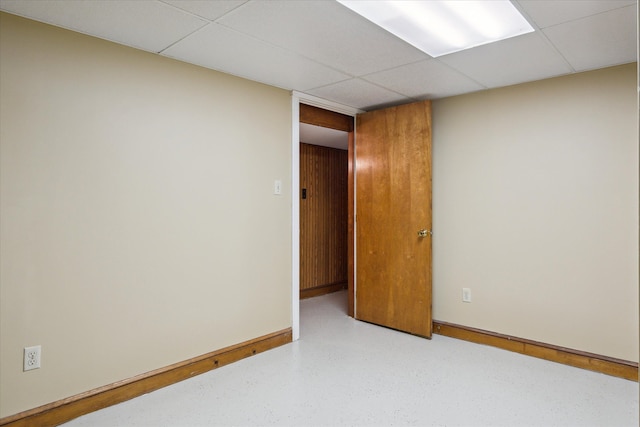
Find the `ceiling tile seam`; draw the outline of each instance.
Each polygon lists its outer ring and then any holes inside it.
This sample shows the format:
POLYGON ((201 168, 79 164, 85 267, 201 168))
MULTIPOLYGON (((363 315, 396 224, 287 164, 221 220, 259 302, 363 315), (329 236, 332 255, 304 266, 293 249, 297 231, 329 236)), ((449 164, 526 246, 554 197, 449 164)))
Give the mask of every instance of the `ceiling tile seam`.
POLYGON ((568 67, 575 73, 575 70, 564 56, 552 42, 551 42, 543 31, 543 27, 539 26, 536 20, 534 19, 528 14, 526 9, 517 1, 512 1, 512 3, 525 18, 534 29, 534 33, 542 36, 544 41, 557 52, 568 67))
MULTIPOLYGON (((454 72, 455 72, 464 77, 477 84, 483 88, 479 90, 486 90, 490 88, 490 86, 483 83, 468 75, 462 71, 451 65, 437 58, 435 60, 439 62, 440 64, 454 72)), ((447 56, 442 56, 442 58, 446 57, 447 56)))
POLYGON ((271 81, 268 81, 244 74, 236 72, 232 72, 228 70, 205 65, 201 63, 190 60, 177 57, 167 54, 159 54, 166 58, 183 63, 188 64, 205 69, 240 78, 246 80, 281 89, 288 91, 297 90, 294 88, 280 85, 271 81))
MULTIPOLYGON (((289 91, 294 90, 306 91, 312 89, 302 89, 293 87, 278 85, 271 81, 256 79, 256 77, 247 75, 240 73, 233 73, 228 70, 209 66, 202 65, 201 63, 191 61, 173 56, 165 53, 165 51, 179 42, 211 25, 220 25, 239 34, 245 35, 255 40, 260 43, 267 45, 298 57, 303 57, 280 46, 269 43, 233 29, 222 25, 219 23, 209 21, 207 24, 188 35, 173 43, 158 54, 167 58, 201 67, 252 81, 263 84, 275 87, 289 91)), ((335 84, 353 79, 355 77, 349 76, 348 78, 335 81, 327 85, 335 84)), ((325 65, 314 60, 313 62, 323 65, 325 65)))
POLYGON ((534 33, 541 35, 543 41, 555 51, 559 55, 562 60, 569 68, 570 72, 565 74, 571 74, 576 72, 576 70, 555 45, 551 41, 546 35, 543 30, 531 16, 527 12, 525 8, 517 1, 511 1, 514 5, 525 18, 534 29, 534 33))
POLYGON ((216 22, 221 19, 243 7, 250 1, 248 0, 240 4, 234 8, 226 12, 214 19, 211 19, 206 17, 182 8, 173 4, 169 3, 165 0, 156 0, 175 9, 181 12, 183 12, 198 18, 203 19, 209 22, 216 22))
MULTIPOLYGON (((300 90, 298 89, 293 89, 304 93, 333 86, 339 84, 348 82, 354 80, 359 79, 359 77, 353 76, 346 79, 341 80, 325 84, 318 86, 313 87, 300 90)), ((358 107, 351 106, 350 107, 356 108, 358 107)))
POLYGON ((386 72, 398 69, 403 67, 408 66, 414 65, 419 63, 424 62, 436 60, 436 58, 431 57, 427 55, 429 57, 421 59, 398 65, 395 65, 389 68, 381 69, 356 76, 355 77, 365 78, 374 74, 386 72))
MULTIPOLYGON (((232 31, 258 41, 262 43, 290 53, 294 55, 320 65, 329 69, 340 73, 349 76, 349 78, 331 83, 334 84, 354 78, 359 78, 365 74, 354 74, 345 70, 336 67, 332 64, 328 64, 312 58, 297 50, 293 50, 286 48, 279 44, 274 43, 244 32, 218 21, 232 13, 235 13, 239 9, 256 0, 249 0, 212 22, 232 31)), ((391 68, 399 67, 428 59, 436 59, 421 51, 419 51, 427 57, 416 61, 412 61, 398 65, 391 68)), ((395 38, 405 44, 415 49, 419 50, 410 44, 399 38, 391 33, 390 34, 395 38)), ((303 89, 305 90, 310 90, 317 89, 318 87, 303 89)), ((377 70, 374 72, 384 71, 386 70, 377 70)), ((361 16, 356 14, 357 17, 362 18, 361 16)), ((383 28, 382 30, 386 32, 383 28)), ((328 85, 323 85, 323 87, 328 85)))
POLYGON ((210 21, 206 20, 206 19, 179 9, 175 9, 181 12, 198 18, 203 21, 203 25, 192 32, 188 34, 158 51, 141 46, 127 43, 127 42, 89 32, 78 28, 74 28, 74 27, 52 22, 48 20, 36 18, 28 15, 10 11, 0 7, 0 11, 34 21, 39 22, 59 28, 105 41, 151 53, 159 54, 181 40, 209 25, 210 21))
POLYGON ((236 13, 240 10, 245 8, 248 4, 252 2, 252 0, 247 0, 245 1, 234 8, 226 12, 220 16, 216 18, 213 22, 217 23, 221 20, 236 13))
MULTIPOLYGON (((634 5, 629 5, 617 7, 611 9, 586 16, 579 18, 567 21, 562 24, 564 24, 576 22, 587 19, 606 14, 611 13, 618 10, 628 8, 632 8, 636 9, 636 13, 637 11, 638 5, 637 3, 634 5)), ((544 28, 551 28, 561 24, 554 24, 544 28)), ((636 23, 637 21, 637 13, 636 14, 636 23)))
POLYGON ((223 74, 239 78, 245 80, 280 89, 289 92, 295 89, 288 86, 284 86, 279 84, 272 81, 269 81, 244 74, 235 72, 231 72, 227 70, 219 68, 215 68, 210 66, 206 66, 199 63, 167 55, 164 55, 164 57, 177 61, 188 64, 208 70, 214 71, 223 74))
POLYGON ((350 77, 350 78, 335 82, 331 83, 329 83, 314 87, 303 90, 300 92, 305 92, 312 91, 329 87, 338 84, 346 82, 353 80, 359 79, 359 77, 355 76, 350 77))
POLYGON ((33 21, 38 22, 61 29, 73 32, 120 45, 144 51, 150 53, 156 53, 156 52, 140 46, 125 44, 124 42, 115 40, 111 38, 106 37, 87 32, 83 30, 51 21, 46 19, 37 18, 29 15, 17 12, 0 7, 0 11, 6 13, 33 21))
MULTIPOLYGON (((273 43, 236 29, 220 22, 214 22, 213 25, 218 25, 228 30, 252 39, 262 44, 272 47, 289 54, 306 60, 340 73, 349 77, 345 79, 337 81, 335 83, 348 80, 352 78, 357 78, 358 76, 344 70, 342 70, 330 64, 325 63, 309 57, 297 51, 286 48, 281 45, 273 43)), ((309 88, 303 90, 310 90, 316 88, 309 88)))
MULTIPOLYGON (((489 89, 489 87, 454 67, 442 61, 438 58, 429 57, 428 59, 423 59, 405 64, 373 72, 358 76, 356 77, 362 79, 370 83, 375 84, 375 82, 371 81, 367 77, 380 73, 390 71, 408 66, 417 64, 422 62, 426 62, 435 61, 443 66, 452 72, 456 73, 460 76, 464 77, 480 86, 482 89, 479 90, 489 89)), ((414 97, 411 95, 405 95, 403 96, 410 97, 414 97)), ((386 86, 385 89, 390 90, 386 86)), ((441 57, 445 57, 445 55, 441 57)))
POLYGON ((359 80, 366 83, 373 85, 386 91, 394 93, 401 96, 405 98, 413 99, 413 97, 408 95, 403 94, 399 92, 373 82, 367 80, 361 77, 353 77, 353 78, 345 80, 338 82, 328 84, 308 89, 310 91, 316 90, 332 86, 336 84, 352 80, 359 80))
POLYGON ((577 72, 576 68, 569 61, 560 50, 549 38, 546 34, 544 30, 540 30, 540 34, 544 42, 556 52, 567 66, 568 66, 570 71, 566 74, 572 74, 577 72))
POLYGON ((573 19, 571 19, 543 27, 539 27, 542 29, 546 29, 564 25, 595 17, 599 15, 607 14, 620 9, 628 8, 632 8, 632 7, 637 9, 638 4, 636 1, 636 5, 632 4, 615 7, 610 9, 583 16, 573 19))
POLYGON ((172 47, 178 43, 195 34, 207 27, 218 20, 241 7, 249 1, 247 1, 239 5, 233 9, 225 13, 214 20, 208 18, 197 14, 174 5, 163 0, 156 0, 159 2, 176 10, 180 12, 197 18, 206 21, 201 27, 199 27, 190 33, 171 43, 155 53, 162 55, 168 49, 172 47))
POLYGON ((177 11, 206 21, 211 22, 211 20, 210 19, 192 12, 181 8, 174 5, 163 0, 156 0, 156 2, 161 3, 164 5, 169 7, 177 11))
POLYGON ((161 0, 156 0, 156 5, 167 6, 170 8, 183 15, 193 17, 199 20, 203 24, 197 28, 197 29, 186 35, 182 37, 178 40, 171 43, 163 48, 159 50, 149 50, 139 46, 131 45, 127 44, 123 41, 118 41, 106 38, 101 36, 85 33, 91 36, 111 41, 115 43, 158 54, 162 52, 179 41, 207 26, 210 22, 209 20, 203 17, 197 15, 185 10, 176 7, 161 0))
MULTIPOLYGON (((161 55, 168 49, 172 47, 178 43, 199 32, 208 27, 211 25, 214 25, 214 23, 208 20, 207 20, 205 24, 199 27, 193 31, 178 39, 174 41, 156 53, 160 54, 161 55)), ((198 15, 193 15, 196 16, 198 15)))
POLYGON ((303 89, 296 89, 294 90, 299 90, 300 92, 304 92, 311 91, 319 89, 324 88, 338 84, 347 82, 355 79, 359 79, 359 77, 355 76, 349 76, 351 77, 345 79, 339 80, 325 84, 318 86, 311 87, 303 89))
POLYGON ((541 28, 537 23, 535 19, 529 14, 524 6, 519 3, 519 1, 513 0, 511 2, 512 4, 520 13, 534 29, 535 33, 541 30, 541 28))
POLYGON ((409 99, 420 100, 419 98, 418 97, 417 99, 415 95, 409 95, 392 89, 386 86, 382 86, 378 84, 373 81, 366 79, 366 77, 360 77, 357 79, 363 80, 368 83, 378 87, 387 90, 385 91, 393 92, 404 97, 409 99))

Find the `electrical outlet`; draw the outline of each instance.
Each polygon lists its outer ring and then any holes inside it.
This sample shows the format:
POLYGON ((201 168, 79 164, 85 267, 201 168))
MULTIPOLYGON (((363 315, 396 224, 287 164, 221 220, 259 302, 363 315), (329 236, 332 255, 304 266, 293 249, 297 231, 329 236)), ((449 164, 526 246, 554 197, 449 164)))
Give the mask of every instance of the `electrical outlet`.
POLYGON ((462 301, 470 303, 471 301, 471 292, 470 288, 462 288, 462 301))
POLYGON ((41 368, 41 347, 39 344, 38 346, 26 347, 24 349, 23 371, 26 371, 41 368))

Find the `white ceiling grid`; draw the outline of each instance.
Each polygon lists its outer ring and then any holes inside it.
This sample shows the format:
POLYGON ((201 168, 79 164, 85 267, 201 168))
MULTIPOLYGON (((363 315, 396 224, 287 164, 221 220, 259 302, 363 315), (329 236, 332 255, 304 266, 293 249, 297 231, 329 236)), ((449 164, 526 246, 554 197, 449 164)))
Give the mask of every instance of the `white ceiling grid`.
POLYGON ((365 110, 422 99, 435 99, 637 61, 637 0, 518 0, 512 2, 536 28, 536 32, 440 57, 433 58, 371 23, 333 0, 249 0, 84 0, 0 0, 0 10, 26 17, 180 60, 286 89, 309 94, 352 107, 365 110))

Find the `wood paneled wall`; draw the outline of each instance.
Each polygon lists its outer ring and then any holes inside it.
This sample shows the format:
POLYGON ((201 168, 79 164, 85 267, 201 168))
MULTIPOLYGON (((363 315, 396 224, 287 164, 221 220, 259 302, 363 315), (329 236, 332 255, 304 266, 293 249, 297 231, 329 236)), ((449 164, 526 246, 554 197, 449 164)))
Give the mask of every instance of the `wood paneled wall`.
POLYGON ((301 192, 306 188, 306 200, 300 195, 300 281, 301 297, 310 296, 321 292, 313 292, 323 288, 332 288, 339 289, 347 285, 347 229, 348 207, 348 151, 300 143, 300 184, 301 192))

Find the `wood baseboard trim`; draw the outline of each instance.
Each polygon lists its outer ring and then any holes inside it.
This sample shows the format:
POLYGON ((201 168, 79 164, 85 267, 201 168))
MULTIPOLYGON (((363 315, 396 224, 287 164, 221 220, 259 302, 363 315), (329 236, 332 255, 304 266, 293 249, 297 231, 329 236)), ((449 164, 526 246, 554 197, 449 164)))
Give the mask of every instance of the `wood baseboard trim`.
POLYGON ((304 289, 300 291, 300 299, 304 299, 319 296, 338 291, 345 289, 347 289, 347 281, 332 284, 324 285, 319 286, 314 288, 304 289))
POLYGON ((33 409, 0 419, 0 426, 20 427, 25 426, 56 426, 78 417, 131 399, 217 368, 285 344, 292 342, 292 331, 290 327, 286 329, 231 346, 137 376, 92 390, 33 409))
POLYGON ((638 382, 638 363, 567 348, 483 330, 445 322, 433 320, 433 333, 495 347, 547 360, 593 371, 638 382))

